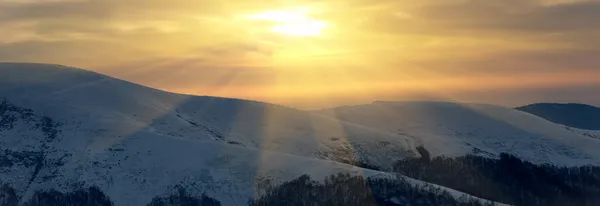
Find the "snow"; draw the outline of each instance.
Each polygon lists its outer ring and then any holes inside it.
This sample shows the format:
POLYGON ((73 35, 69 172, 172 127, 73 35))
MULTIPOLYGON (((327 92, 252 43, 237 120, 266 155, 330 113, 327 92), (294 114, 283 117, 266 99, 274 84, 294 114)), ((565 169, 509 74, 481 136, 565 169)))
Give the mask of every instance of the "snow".
MULTIPOLYGON (((66 191, 81 186, 99 186, 118 205, 134 205, 148 203, 153 196, 165 195, 178 184, 214 197, 226 205, 241 205, 259 192, 255 190, 262 181, 283 182, 307 174, 316 180, 340 172, 369 176, 390 176, 390 174, 364 169, 341 163, 345 161, 359 161, 386 167, 403 158, 419 156, 415 148, 422 145, 434 155, 457 156, 474 153, 493 157, 502 152, 508 152, 534 162, 572 165, 600 163, 599 139, 584 135, 582 131, 569 129, 528 114, 507 108, 489 105, 430 102, 386 102, 316 111, 304 111, 283 106, 246 100, 175 94, 146 87, 92 72, 63 66, 40 64, 0 63, 0 96, 21 107, 33 109, 37 122, 43 115, 60 122, 59 138, 45 142, 43 132, 32 122, 18 121, 13 129, 0 131, 0 147, 18 151, 31 150, 44 153, 47 162, 61 162, 63 165, 45 165, 37 175, 31 172, 16 174, 20 171, 34 171, 32 166, 18 165, 0 172, 0 179, 7 180, 27 196, 39 188, 53 188, 66 191)), ((463 193, 445 188, 458 196, 463 193)), ((415 184, 429 184, 415 180, 415 184)))
POLYGON ((569 166, 591 164, 596 165, 600 163, 600 151, 596 149, 600 146, 600 139, 595 139, 533 115, 509 108, 494 105, 453 103, 445 102, 377 102, 367 105, 351 106, 315 111, 317 113, 327 115, 345 121, 412 138, 416 143, 423 145, 433 156, 461 156, 467 154, 476 154, 484 156, 496 157, 501 153, 510 153, 529 161, 542 164, 546 163, 569 166))
POLYGON ((182 95, 159 91, 91 72, 69 69, 52 65, 39 65, 17 64, 16 69, 13 64, 0 65, 0 94, 16 104, 36 111, 65 123, 72 131, 87 133, 82 135, 99 145, 108 146, 141 131, 150 131, 183 139, 202 140, 210 140, 241 145, 250 148, 261 149, 296 155, 333 160, 361 160, 379 162, 386 165, 404 157, 415 155, 412 140, 389 133, 342 122, 320 115, 281 106, 245 100, 182 95), (30 73, 39 74, 29 78, 30 73), (97 142, 98 137, 103 141, 97 142))

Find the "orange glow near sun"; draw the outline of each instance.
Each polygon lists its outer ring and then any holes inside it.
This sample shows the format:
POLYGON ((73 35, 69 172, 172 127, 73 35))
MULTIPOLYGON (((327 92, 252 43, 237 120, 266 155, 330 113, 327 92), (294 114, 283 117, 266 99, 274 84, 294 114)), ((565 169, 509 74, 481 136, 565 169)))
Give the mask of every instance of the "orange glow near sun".
POLYGON ((277 23, 271 29, 272 32, 293 36, 315 36, 320 35, 322 30, 328 27, 326 22, 319 20, 311 18, 307 15, 308 11, 307 9, 300 9, 293 10, 274 10, 261 13, 255 14, 248 16, 249 19, 269 21, 277 23))

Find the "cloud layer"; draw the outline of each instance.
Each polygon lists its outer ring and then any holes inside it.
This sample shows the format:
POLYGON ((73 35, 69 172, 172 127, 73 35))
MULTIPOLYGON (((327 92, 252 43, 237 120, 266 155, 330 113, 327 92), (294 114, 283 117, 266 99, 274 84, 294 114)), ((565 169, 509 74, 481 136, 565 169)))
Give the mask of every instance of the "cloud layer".
POLYGON ((495 91, 506 99, 500 104, 520 104, 532 101, 587 101, 600 105, 600 99, 588 98, 600 88, 600 0, 514 0, 492 1, 475 0, 421 1, 395 0, 274 1, 136 0, 0 0, 0 61, 20 61, 54 63, 86 68, 147 85, 177 92, 251 98, 286 104, 302 101, 308 107, 338 104, 347 104, 378 99, 403 99, 420 98, 418 94, 433 93, 463 101, 498 102, 498 98, 483 93, 495 91), (310 8, 312 17, 329 23, 322 36, 306 38, 284 36, 268 32, 268 22, 251 21, 242 17, 256 13, 297 7, 310 8), (520 95, 531 91, 539 91, 539 95, 520 95))

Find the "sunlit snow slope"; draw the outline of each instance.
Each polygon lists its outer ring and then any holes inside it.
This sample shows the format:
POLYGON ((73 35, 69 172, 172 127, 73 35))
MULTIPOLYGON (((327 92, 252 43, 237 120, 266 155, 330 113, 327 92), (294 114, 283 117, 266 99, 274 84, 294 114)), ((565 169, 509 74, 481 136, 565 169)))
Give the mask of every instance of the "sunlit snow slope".
POLYGON ((522 112, 497 106, 430 102, 397 103, 387 102, 310 112, 271 104, 245 100, 175 94, 146 87, 85 70, 55 65, 14 63, 0 63, 0 150, 8 160, 0 161, 0 179, 13 185, 25 198, 35 190, 42 188, 69 189, 85 186, 99 186, 118 205, 146 204, 154 196, 163 195, 177 185, 189 186, 216 198, 226 205, 243 204, 258 191, 263 181, 285 181, 307 174, 317 179, 334 173, 345 172, 368 176, 390 174, 349 166, 363 163, 388 168, 399 159, 419 156, 416 147, 423 146, 434 155, 456 156, 474 154, 494 157, 501 152, 507 152, 537 163, 574 164, 598 164, 600 140, 522 112))
POLYGON ((492 105, 478 104, 468 104, 441 102, 375 102, 369 105, 349 106, 317 111, 316 113, 324 114, 338 119, 378 130, 410 137, 419 144, 424 146, 432 155, 457 156, 472 154, 495 157, 500 153, 508 153, 516 155, 526 160, 538 163, 550 163, 560 165, 573 165, 592 164, 596 165, 600 163, 600 140, 577 130, 553 123, 533 115, 509 108, 492 105))
POLYGON ((26 197, 39 188, 73 189, 84 185, 101 187, 118 205, 147 202, 154 196, 163 195, 178 184, 186 185, 193 184, 202 185, 194 188, 204 191, 226 204, 244 204, 256 191, 257 185, 269 179, 273 182, 290 180, 306 173, 317 179, 337 172, 349 172, 359 175, 375 175, 380 173, 340 163, 371 162, 387 166, 401 158, 416 155, 411 139, 357 125, 346 123, 324 116, 281 106, 244 100, 182 95, 152 89, 88 71, 56 65, 3 63, 0 66, 0 97, 2 101, 2 127, 0 131, 0 149, 8 159, 7 165, 0 168, 3 182, 9 183, 26 197))

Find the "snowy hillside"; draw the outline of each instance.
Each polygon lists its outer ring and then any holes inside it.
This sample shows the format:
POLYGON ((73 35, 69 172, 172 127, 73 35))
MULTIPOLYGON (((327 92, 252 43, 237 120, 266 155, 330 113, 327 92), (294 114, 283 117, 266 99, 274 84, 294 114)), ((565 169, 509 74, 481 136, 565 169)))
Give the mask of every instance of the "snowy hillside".
POLYGON ((423 146, 434 156, 461 156, 467 154, 474 154, 493 157, 503 152, 516 155, 526 160, 538 163, 550 163, 560 165, 569 165, 600 164, 600 139, 582 133, 548 121, 533 115, 516 110, 499 106, 479 104, 467 104, 440 102, 376 102, 369 105, 349 106, 316 111, 316 113, 324 114, 344 121, 387 132, 409 137, 423 146))
MULTIPOLYGON (((40 64, 0 63, 0 177, 3 183, 10 183, 25 200, 37 190, 52 188, 63 191, 89 186, 97 186, 109 196, 116 205, 142 205, 148 203, 153 197, 168 194, 175 186, 182 185, 220 200, 225 205, 243 205, 252 197, 256 197, 265 182, 277 183, 294 179, 306 174, 317 180, 342 171, 361 176, 391 177, 397 174, 386 173, 398 160, 421 157, 416 147, 423 146, 434 156, 459 156, 467 154, 495 157, 502 152, 510 153, 533 162, 571 165, 600 164, 600 139, 591 137, 578 130, 572 130, 523 112, 497 106, 430 102, 394 103, 386 102, 309 112, 272 104, 245 100, 175 94, 146 87, 92 72, 63 66, 40 64), (382 168, 377 171, 363 168, 382 168)), ((424 182, 410 179, 414 185, 431 185, 424 182)), ((463 194, 443 187, 457 197, 463 194)))
POLYGON ((342 122, 329 118, 290 108, 264 103, 243 100, 182 95, 164 92, 87 71, 50 65, 4 64, 0 66, 0 95, 19 105, 42 113, 64 123, 71 130, 85 133, 85 137, 95 141, 96 137, 103 139, 101 145, 95 145, 91 150, 103 150, 138 133, 149 132, 190 140, 211 140, 244 147, 339 161, 367 161, 385 164, 399 158, 415 155, 413 143, 411 139, 357 125, 342 122))
MULTIPOLYGON (((281 106, 244 100, 182 95, 159 91, 88 71, 55 65, 2 63, 0 67, 0 97, 2 101, 0 137, 0 150, 3 158, 0 162, 0 180, 14 187, 24 200, 41 188, 65 191, 88 186, 97 186, 118 205, 145 204, 153 197, 168 194, 175 186, 182 185, 207 194, 219 200, 225 205, 240 205, 256 195, 263 181, 275 183, 290 180, 305 174, 317 179, 341 172, 364 176, 391 176, 389 174, 360 168, 343 163, 369 162, 380 165, 390 164, 405 157, 417 156, 412 140, 398 135, 343 122, 324 116, 281 106)), ((458 196, 462 193, 447 189, 458 196)))

